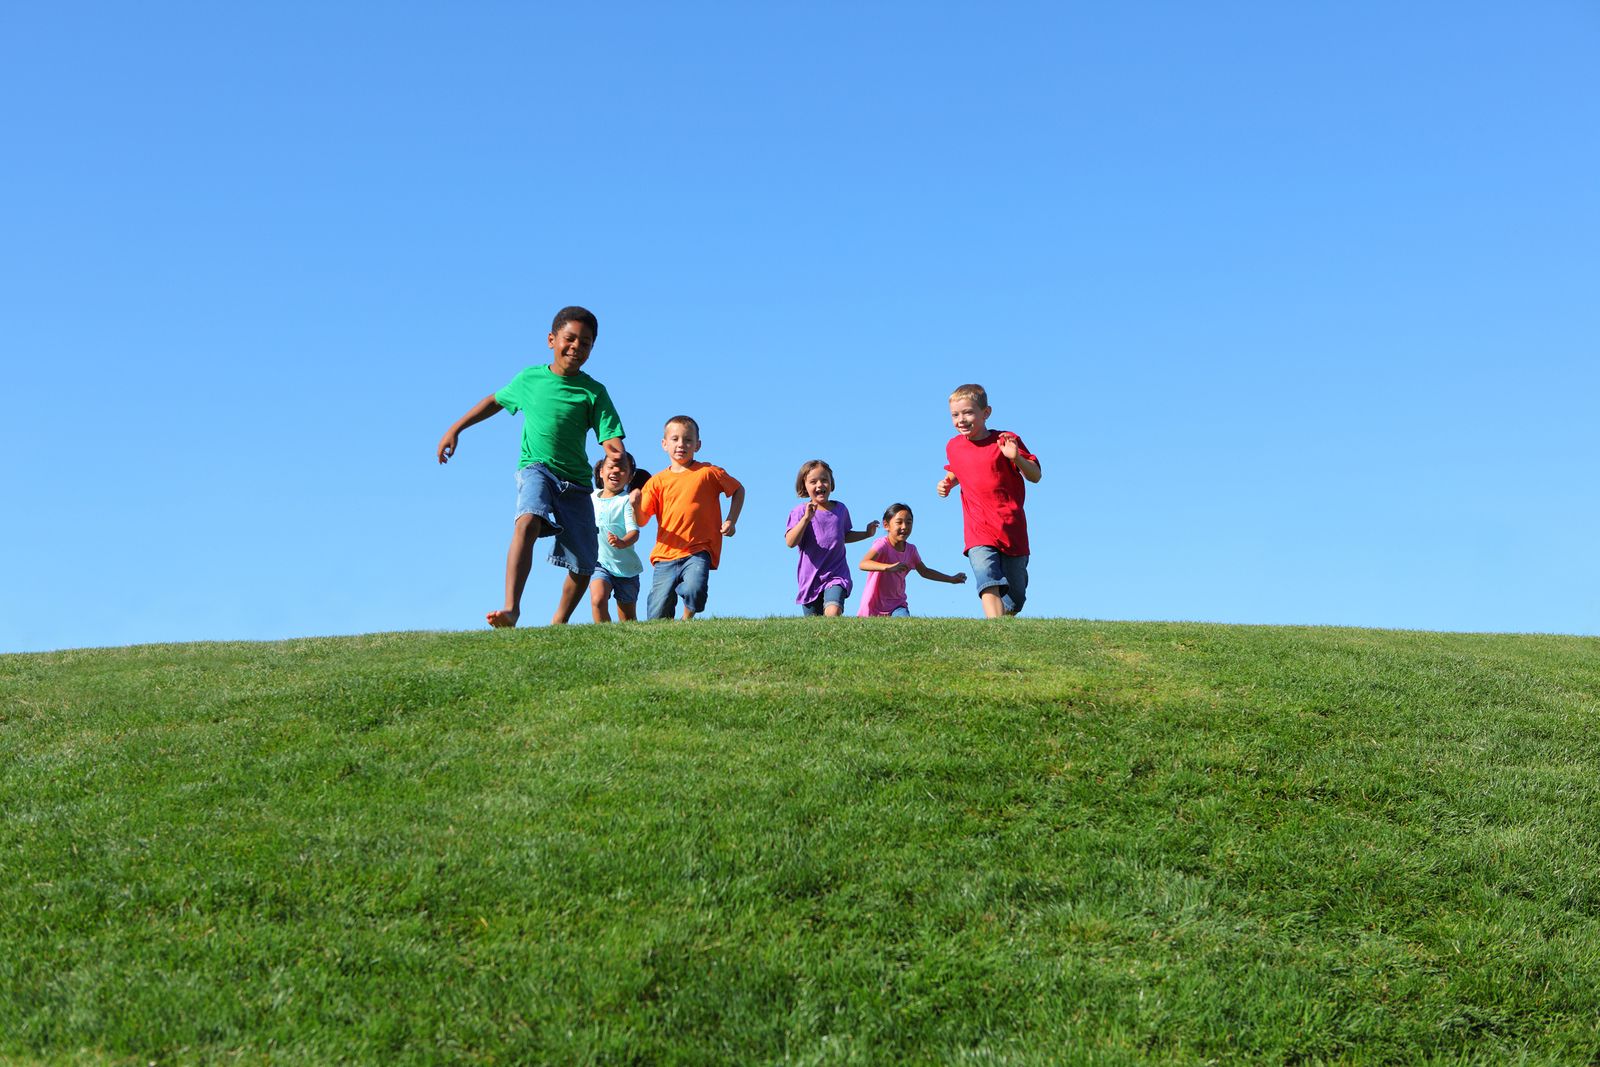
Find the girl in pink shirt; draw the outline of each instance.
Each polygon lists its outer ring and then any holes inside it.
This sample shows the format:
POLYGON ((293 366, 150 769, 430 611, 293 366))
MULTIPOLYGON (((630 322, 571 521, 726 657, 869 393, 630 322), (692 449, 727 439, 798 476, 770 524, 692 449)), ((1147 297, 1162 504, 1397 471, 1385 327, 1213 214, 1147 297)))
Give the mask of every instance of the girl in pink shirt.
POLYGON ((951 584, 966 583, 966 573, 947 574, 925 566, 918 551, 908 540, 913 524, 912 509, 903 503, 894 503, 886 510, 883 517, 885 536, 876 540, 858 566, 868 574, 858 616, 909 616, 905 581, 907 572, 913 569, 924 578, 951 584))

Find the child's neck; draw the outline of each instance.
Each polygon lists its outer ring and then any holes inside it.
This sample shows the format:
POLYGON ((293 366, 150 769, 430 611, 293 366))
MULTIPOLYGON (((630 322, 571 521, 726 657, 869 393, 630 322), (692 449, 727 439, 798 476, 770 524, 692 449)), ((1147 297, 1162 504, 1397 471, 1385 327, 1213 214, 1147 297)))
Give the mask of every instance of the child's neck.
POLYGON ((897 540, 891 536, 888 539, 890 546, 897 551, 903 551, 908 542, 907 538, 897 540))
POLYGON ((829 498, 815 501, 818 507, 829 510, 831 510, 835 507, 835 503, 829 498))
POLYGON ((974 434, 968 437, 969 442, 976 444, 981 443, 989 439, 994 433, 994 431, 986 427, 982 433, 974 434))
POLYGON ((599 494, 602 499, 607 499, 622 495, 623 490, 619 489, 613 489, 607 486, 600 489, 599 494))
POLYGON ((681 463, 676 460, 672 460, 669 470, 676 473, 681 473, 691 470, 693 465, 696 461, 692 458, 681 463))

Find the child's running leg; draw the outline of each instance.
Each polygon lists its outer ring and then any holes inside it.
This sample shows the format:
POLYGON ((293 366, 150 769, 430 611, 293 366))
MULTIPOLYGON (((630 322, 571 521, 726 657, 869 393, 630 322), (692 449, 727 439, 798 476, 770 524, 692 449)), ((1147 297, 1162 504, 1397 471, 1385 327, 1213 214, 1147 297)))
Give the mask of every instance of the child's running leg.
POLYGON ((551 625, 562 625, 569 622, 584 594, 586 586, 582 575, 567 570, 559 597, 557 606, 551 620, 551 625))
POLYGON ((684 606, 682 617, 686 621, 705 610, 708 590, 710 562, 709 552, 698 552, 684 560, 675 589, 676 595, 682 598, 684 606))
POLYGON ((531 557, 533 545, 544 529, 542 520, 534 514, 524 514, 517 517, 507 555, 505 585, 505 603, 502 609, 487 613, 486 618, 490 625, 496 628, 515 627, 520 616, 520 602, 531 568, 531 557))
POLYGON ((972 546, 966 553, 974 574, 977 590, 985 617, 993 619, 1003 617, 1006 613, 1005 595, 1007 591, 1007 579, 1001 554, 995 546, 972 546))
MULTIPOLYGON (((608 605, 611 595, 611 586, 604 578, 594 577, 589 586, 589 591, 593 622, 611 622, 608 605)), ((622 607, 619 602, 619 615, 622 607)))
POLYGON ((647 604, 647 619, 672 619, 677 607, 677 597, 674 591, 681 560, 667 560, 656 563, 653 568, 652 583, 647 604))

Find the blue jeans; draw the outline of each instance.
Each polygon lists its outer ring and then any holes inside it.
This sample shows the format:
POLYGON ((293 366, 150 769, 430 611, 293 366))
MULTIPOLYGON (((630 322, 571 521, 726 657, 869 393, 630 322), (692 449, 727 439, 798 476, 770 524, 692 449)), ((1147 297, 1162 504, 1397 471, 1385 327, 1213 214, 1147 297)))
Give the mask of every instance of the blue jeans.
POLYGON ((648 600, 647 619, 669 619, 674 617, 680 596, 687 608, 697 614, 704 611, 706 604, 710 564, 710 553, 702 551, 683 558, 659 562, 654 565, 652 584, 648 600))
POLYGON ((825 605, 830 604, 837 604, 842 610, 847 594, 845 587, 841 584, 834 584, 826 587, 818 597, 801 605, 803 614, 807 616, 821 616, 825 614, 825 605))
POLYGON ((625 577, 614 575, 601 566, 596 566, 591 579, 605 582, 610 588, 619 604, 636 604, 640 589, 640 577, 636 575, 625 577))
POLYGON ((977 592, 980 596, 986 591, 995 590, 1001 597, 1004 608, 1009 613, 1019 612, 1025 602, 1028 582, 1027 568, 1029 556, 1012 556, 1003 554, 994 546, 974 546, 966 552, 976 580, 977 592))
POLYGON ((548 561, 578 576, 590 575, 597 565, 598 535, 590 490, 586 485, 563 480, 541 463, 534 463, 517 470, 517 518, 530 513, 541 519, 554 541, 548 561))

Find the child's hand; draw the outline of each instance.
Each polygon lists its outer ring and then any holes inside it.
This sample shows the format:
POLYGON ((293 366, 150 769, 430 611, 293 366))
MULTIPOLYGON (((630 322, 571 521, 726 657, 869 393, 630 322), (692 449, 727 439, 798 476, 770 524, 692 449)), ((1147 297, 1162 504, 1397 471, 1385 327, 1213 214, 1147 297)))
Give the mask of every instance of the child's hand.
POLYGON ((951 474, 946 474, 939 482, 936 488, 937 493, 941 498, 946 497, 957 482, 955 476, 951 474))
POLYGON ((439 464, 446 464, 455 452, 458 444, 458 435, 452 431, 446 433, 441 439, 437 447, 437 458, 439 464))
POLYGON ((968 576, 963 572, 953 576, 952 584, 965 584, 968 576))
POLYGON ((729 519, 724 521, 721 528, 723 536, 730 537, 734 536, 736 531, 736 525, 733 519, 729 519))
POLYGON ((816 501, 807 501, 806 508, 802 521, 808 522, 813 519, 818 507, 816 501))
POLYGON ((622 541, 613 532, 608 532, 606 536, 608 544, 612 547, 619 549, 625 547, 622 541))
POLYGON ((628 491, 628 505, 637 513, 639 509, 641 494, 641 490, 636 488, 628 491))
POLYGON ((891 566, 883 573, 894 574, 908 573, 911 568, 908 564, 902 561, 891 566))
POLYGON ((879 520, 874 520, 869 522, 865 528, 865 533, 869 536, 873 535, 879 527, 879 520))
POLYGON ((1014 463, 1018 454, 1018 439, 1015 435, 1008 432, 1003 432, 999 435, 998 448, 1006 458, 1014 463))

